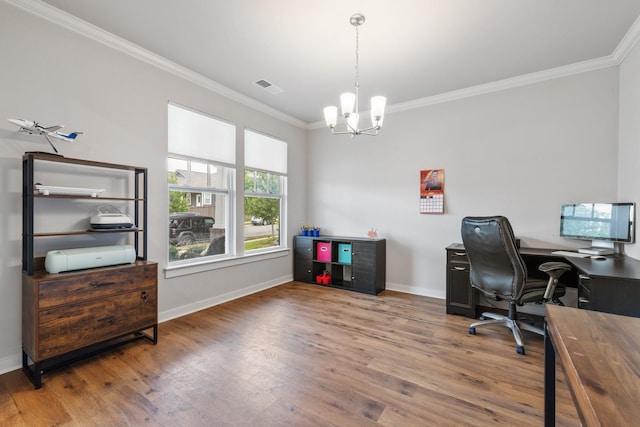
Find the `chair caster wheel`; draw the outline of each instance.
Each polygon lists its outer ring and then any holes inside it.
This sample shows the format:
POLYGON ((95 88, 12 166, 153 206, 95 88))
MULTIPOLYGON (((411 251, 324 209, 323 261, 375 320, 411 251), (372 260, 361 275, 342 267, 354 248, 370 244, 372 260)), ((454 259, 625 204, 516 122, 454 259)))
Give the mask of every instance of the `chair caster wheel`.
POLYGON ((471 328, 468 329, 468 333, 472 335, 476 335, 476 328, 469 327, 471 328))
POLYGON ((524 346, 517 346, 516 348, 516 352, 521 355, 525 355, 525 351, 524 346))

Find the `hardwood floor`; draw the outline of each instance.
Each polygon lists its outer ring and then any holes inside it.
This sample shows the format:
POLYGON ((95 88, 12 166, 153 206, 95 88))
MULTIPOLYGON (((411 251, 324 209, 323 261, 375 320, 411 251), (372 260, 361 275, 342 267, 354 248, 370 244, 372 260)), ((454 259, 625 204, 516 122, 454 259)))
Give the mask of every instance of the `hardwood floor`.
MULTIPOLYGON (((444 301, 390 291, 374 296, 293 282, 161 324, 158 345, 138 342, 43 376, 43 388, 35 391, 21 370, 0 375, 0 425, 19 426, 61 425, 272 426, 334 425, 339 426, 543 426, 543 338, 525 333, 527 356, 516 355, 514 342, 507 329, 479 329, 476 337, 466 333, 471 319, 445 314, 444 301)), ((563 374, 558 368, 557 401, 557 426, 580 426, 563 374)))

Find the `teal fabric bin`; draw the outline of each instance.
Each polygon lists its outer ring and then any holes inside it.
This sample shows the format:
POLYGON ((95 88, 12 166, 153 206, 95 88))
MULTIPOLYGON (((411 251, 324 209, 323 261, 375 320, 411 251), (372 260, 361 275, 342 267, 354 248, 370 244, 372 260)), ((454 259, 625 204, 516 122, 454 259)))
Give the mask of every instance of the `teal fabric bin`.
POLYGON ((351 244, 341 243, 339 244, 338 245, 338 262, 340 263, 347 264, 351 264, 352 255, 352 251, 351 244))

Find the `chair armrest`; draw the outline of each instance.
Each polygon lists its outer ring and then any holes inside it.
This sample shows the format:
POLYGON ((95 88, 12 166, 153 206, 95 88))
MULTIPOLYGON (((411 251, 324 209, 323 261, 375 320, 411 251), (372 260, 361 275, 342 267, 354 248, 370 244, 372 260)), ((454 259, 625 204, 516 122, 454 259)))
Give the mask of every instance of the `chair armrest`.
POLYGON ((561 262, 547 262, 539 265, 539 270, 545 272, 549 275, 549 281, 545 293, 543 297, 545 301, 549 300, 553 297, 555 290, 557 286, 559 277, 567 271, 572 269, 569 264, 561 262))
POLYGON ((540 271, 547 272, 560 270, 567 271, 571 269, 571 267, 569 264, 562 262, 547 262, 540 265, 539 268, 540 271))

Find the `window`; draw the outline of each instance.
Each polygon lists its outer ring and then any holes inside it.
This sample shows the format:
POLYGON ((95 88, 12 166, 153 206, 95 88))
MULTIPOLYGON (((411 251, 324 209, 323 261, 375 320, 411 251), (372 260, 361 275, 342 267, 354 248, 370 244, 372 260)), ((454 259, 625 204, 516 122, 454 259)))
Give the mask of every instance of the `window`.
POLYGON ((169 103, 168 110, 168 150, 167 173, 169 197, 169 265, 187 264, 206 258, 223 258, 233 255, 231 232, 233 230, 232 201, 233 178, 235 173, 235 126, 215 118, 169 103))
POLYGON ((169 201, 168 224, 168 241, 169 267, 193 266, 198 269, 209 269, 202 261, 227 261, 216 265, 226 265, 243 262, 240 258, 247 254, 254 259, 281 255, 272 249, 285 247, 286 236, 281 226, 286 211, 287 147, 286 142, 249 130, 244 131, 244 159, 236 159, 237 142, 235 125, 174 104, 168 103, 168 145, 167 176, 169 201), (243 178, 245 183, 236 187, 236 179, 243 178), (244 218, 239 214, 242 210, 244 203, 244 218), (255 258, 261 252, 270 252, 255 258), (236 231, 243 235, 235 236, 236 231))
POLYGON ((279 247, 284 239, 280 225, 284 222, 282 216, 284 211, 287 165, 287 146, 285 142, 250 130, 245 130, 244 204, 245 222, 244 251, 248 252, 279 247))

